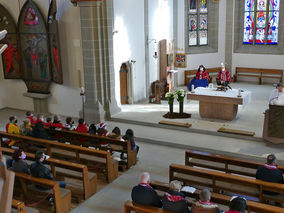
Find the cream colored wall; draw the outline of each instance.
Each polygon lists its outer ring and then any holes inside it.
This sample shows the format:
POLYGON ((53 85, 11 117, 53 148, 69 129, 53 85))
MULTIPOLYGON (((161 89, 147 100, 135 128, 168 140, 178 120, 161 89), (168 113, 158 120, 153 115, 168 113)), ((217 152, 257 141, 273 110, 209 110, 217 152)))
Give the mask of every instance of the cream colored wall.
MULTIPOLYGON (((74 7, 69 0, 57 0, 57 4, 59 24, 61 55, 63 74, 63 85, 52 83, 50 89, 52 96, 49 100, 49 111, 53 114, 59 114, 67 116, 79 117, 79 114, 82 107, 81 98, 79 94, 79 70, 83 73, 81 39, 80 22, 80 12, 79 7, 74 7)), ((2 66, 2 61, 1 60, 0 69, 0 108, 7 107, 26 110, 33 110, 33 106, 32 99, 24 97, 22 94, 28 90, 22 80, 4 80, 2 66)), ((19 3, 15 0, 0 0, 0 3, 5 6, 16 20, 17 20, 19 13, 19 5, 21 9, 26 0, 20 0, 19 3)), ((33 0, 41 10, 44 16, 47 17, 50 0, 33 0)), ((83 83, 83 74, 80 75, 83 83)))

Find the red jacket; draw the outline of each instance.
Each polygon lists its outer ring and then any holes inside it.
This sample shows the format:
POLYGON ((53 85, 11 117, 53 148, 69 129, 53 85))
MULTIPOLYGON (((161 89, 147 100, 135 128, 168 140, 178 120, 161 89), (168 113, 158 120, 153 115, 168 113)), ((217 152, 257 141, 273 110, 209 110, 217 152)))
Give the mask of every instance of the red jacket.
MULTIPOLYGON (((206 70, 202 72, 202 79, 207 79, 209 81, 210 76, 209 78, 208 74, 206 70)), ((200 76, 201 72, 197 72, 196 75, 196 79, 200 79, 200 76)))
POLYGON ((29 120, 31 124, 32 125, 33 125, 38 121, 34 121, 34 119, 32 115, 30 116, 25 117, 28 119, 29 119, 29 120))
MULTIPOLYGON (((87 124, 79 124, 76 129, 77 132, 86 133, 88 130, 87 126, 85 125, 87 124)), ((87 140, 82 138, 78 138, 78 141, 82 143, 86 142, 87 140)))
POLYGON ((55 128, 62 128, 63 130, 64 127, 62 123, 52 123, 52 125, 51 126, 55 128))
POLYGON ((217 80, 218 79, 220 81, 226 81, 231 82, 232 81, 231 76, 228 70, 223 71, 225 72, 219 71, 218 76, 217 80))
POLYGON ((45 127, 46 125, 47 124, 40 119, 38 119, 32 122, 35 122, 32 124, 36 124, 38 122, 42 122, 45 127))

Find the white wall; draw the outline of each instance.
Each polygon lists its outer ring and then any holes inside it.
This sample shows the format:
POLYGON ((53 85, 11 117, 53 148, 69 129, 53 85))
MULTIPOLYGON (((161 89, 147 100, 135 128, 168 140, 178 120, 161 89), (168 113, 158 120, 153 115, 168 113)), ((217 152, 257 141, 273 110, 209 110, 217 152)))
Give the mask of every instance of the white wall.
MULTIPOLYGON (((183 86, 184 82, 184 70, 193 69, 197 69, 202 63, 206 68, 215 67, 219 67, 221 62, 225 61, 225 49, 226 17, 226 0, 219 0, 219 18, 218 41, 218 52, 214 53, 200 54, 193 54, 187 55, 187 68, 179 69, 178 76, 178 84, 183 86)), ((185 28, 184 24, 185 14, 185 5, 183 0, 178 2, 178 30, 177 49, 183 49, 178 52, 184 53, 185 44, 185 28)))
MULTIPOLYGON (((57 0, 58 14, 60 18, 59 22, 60 42, 64 84, 60 85, 52 83, 50 90, 52 95, 48 103, 49 111, 53 114, 59 114, 67 116, 79 117, 79 113, 81 109, 81 98, 79 94, 78 70, 83 71, 82 58, 82 51, 81 46, 75 45, 76 41, 80 42, 81 38, 80 27, 80 12, 78 7, 74 7, 69 1, 63 0, 57 0)), ((6 107, 27 110, 33 110, 33 104, 32 99, 25 97, 22 94, 28 90, 22 80, 5 80, 3 77, 2 65, 0 65, 0 90, 0 108, 6 107)), ((17 1, 5 0, 0 0, 0 3, 5 6, 16 20, 18 19, 19 11, 19 5, 21 8, 26 0, 20 0, 20 6, 17 1)), ((49 4, 49 1, 45 0, 35 0, 34 2, 38 5, 45 17, 47 16, 49 4)))

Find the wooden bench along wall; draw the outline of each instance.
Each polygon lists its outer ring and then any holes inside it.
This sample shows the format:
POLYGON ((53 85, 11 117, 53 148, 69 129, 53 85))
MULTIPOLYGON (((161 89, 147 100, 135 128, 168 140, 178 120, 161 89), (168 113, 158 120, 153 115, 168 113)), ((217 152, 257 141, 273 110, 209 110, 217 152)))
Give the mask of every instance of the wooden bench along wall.
MULTIPOLYGON (((252 177, 256 177, 256 171, 258 167, 263 165, 265 163, 263 162, 233 157, 228 156, 211 154, 211 153, 195 151, 191 150, 187 150, 186 152, 185 150, 185 165, 190 166, 194 166, 198 167, 211 169, 224 172, 252 177)), ((278 167, 284 174, 284 166, 279 165, 278 167)))
POLYGON ((268 200, 277 202, 284 203, 284 184, 274 183, 267 182, 247 177, 240 176, 229 174, 212 171, 205 169, 195 168, 187 166, 175 164, 170 164, 170 170, 169 175, 170 181, 175 180, 179 180, 189 185, 192 185, 198 187, 206 187, 218 193, 222 191, 226 194, 236 194, 248 196, 252 198, 257 199, 261 202, 268 200), (281 195, 274 196, 270 196, 263 193, 264 190, 278 193, 281 195))
MULTIPOLYGON (((83 189, 84 199, 88 199, 91 196, 96 193, 97 183, 97 175, 93 173, 89 179, 89 176, 88 169, 86 165, 60 160, 52 158, 48 158, 45 162, 50 165, 51 170, 54 177, 56 180, 57 175, 82 180, 83 185, 83 189), (79 176, 73 175, 69 173, 63 172, 58 172, 57 173, 56 168, 62 168, 78 172, 80 172, 82 176, 81 177, 79 176)), ((2 154, 12 156, 15 150, 3 147, 2 148, 2 154)), ((26 156, 26 159, 34 161, 35 159, 35 155, 27 152, 25 152, 26 156)))
MULTIPOLYGON (((187 86, 191 79, 192 79, 196 76, 197 70, 197 69, 193 70, 185 70, 185 77, 184 75, 185 79, 185 86, 187 86)), ((218 67, 214 68, 208 68, 206 69, 210 78, 210 84, 212 81, 212 79, 217 78, 218 74, 218 73, 221 69, 221 67, 218 67)))
MULTIPOLYGON (((247 200, 246 205, 247 203, 247 211, 248 213, 252 212, 261 213, 278 213, 284 211, 284 208, 273 206, 266 204, 264 204, 257 202, 247 200)), ((211 201, 215 203, 227 206, 229 206, 230 200, 231 200, 231 196, 211 192, 211 201)), ((169 190, 169 184, 164 182, 152 181, 150 184, 154 189, 162 192, 163 194, 169 190)), ((183 192, 186 196, 187 197, 194 198, 195 200, 199 200, 200 189, 198 189, 193 193, 183 192)))
POLYGON ((255 68, 237 67, 234 75, 234 82, 237 82, 238 77, 251 77, 258 78, 258 83, 261 84, 262 84, 262 79, 265 78, 279 79, 280 84, 281 83, 283 79, 283 70, 277 69, 271 69, 255 68))
POLYGON ((0 131, 1 142, 3 145, 3 138, 13 139, 17 141, 17 144, 21 144, 21 146, 25 151, 28 150, 28 144, 37 145, 46 147, 46 154, 52 157, 54 155, 60 157, 68 158, 76 162, 93 166, 92 171, 101 172, 106 172, 106 177, 108 182, 111 182, 118 177, 118 161, 111 159, 110 152, 99 150, 92 149, 78 146, 69 144, 65 144, 53 141, 26 136, 11 134, 4 132, 0 131), (61 154, 55 153, 52 149, 72 152, 75 156, 68 155, 60 153, 61 154), (101 165, 105 168, 101 169, 99 168, 98 165, 101 165), (93 160, 92 157, 100 158, 97 160, 93 160), (83 154, 85 156, 79 156, 83 154))
POLYGON ((164 210, 161 208, 150 206, 143 205, 135 203, 129 200, 125 202, 124 207, 124 213, 129 213, 133 212, 138 213, 172 213, 172 212, 165 210, 164 210))
POLYGON ((61 136, 60 141, 64 142, 68 142, 74 145, 81 145, 87 147, 92 146, 90 147, 95 147, 101 149, 101 150, 105 149, 99 145, 103 142, 112 145, 111 150, 118 152, 122 152, 127 154, 127 168, 129 168, 134 165, 136 164, 136 157, 137 153, 136 150, 131 150, 131 146, 130 141, 122 141, 118 139, 108 138, 110 137, 99 136, 92 134, 86 133, 82 133, 66 129, 58 130, 48 128, 44 128, 48 134, 52 139, 56 139, 55 135, 59 135, 61 136), (87 140, 83 142, 78 141, 78 139, 87 140), (113 148, 115 147, 120 147, 118 148, 113 148))
POLYGON ((22 173, 15 172, 16 177, 20 182, 22 187, 22 191, 26 198, 31 196, 31 194, 27 192, 29 191, 29 186, 27 186, 27 182, 46 187, 50 188, 53 192, 55 207, 56 213, 66 213, 70 211, 71 207, 71 194, 70 190, 65 189, 61 189, 60 190, 59 185, 56 181, 40 178, 36 178, 26 174, 22 173), (62 190, 66 191, 65 192, 62 196, 61 194, 62 190))

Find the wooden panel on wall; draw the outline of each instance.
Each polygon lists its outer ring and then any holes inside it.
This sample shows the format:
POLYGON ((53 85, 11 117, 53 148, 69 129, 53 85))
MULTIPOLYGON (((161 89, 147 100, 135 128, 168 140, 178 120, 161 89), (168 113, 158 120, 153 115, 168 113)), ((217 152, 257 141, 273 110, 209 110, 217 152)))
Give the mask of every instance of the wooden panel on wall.
POLYGON ((166 81, 167 79, 167 58, 168 60, 167 55, 167 40, 165 39, 160 41, 159 42, 159 60, 160 76, 160 81, 166 81))
POLYGON ((128 84, 127 80, 128 76, 127 77, 128 73, 127 67, 125 63, 123 63, 120 69, 120 90, 121 104, 124 105, 122 104, 126 104, 130 103, 128 101, 128 90, 127 86, 128 84))

